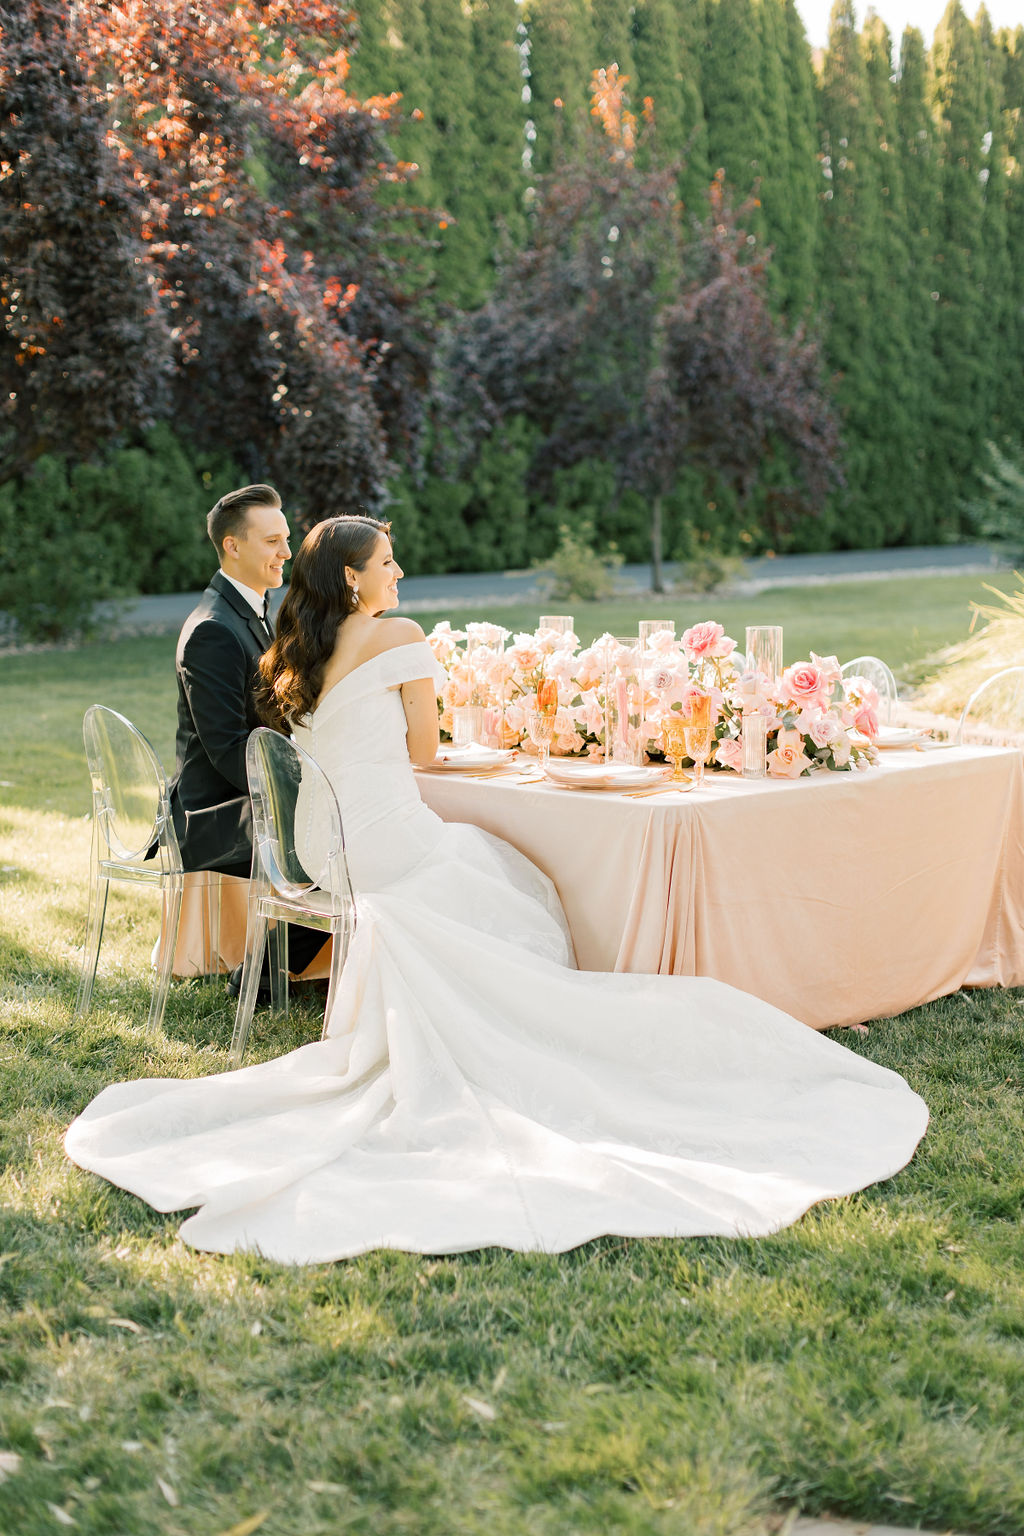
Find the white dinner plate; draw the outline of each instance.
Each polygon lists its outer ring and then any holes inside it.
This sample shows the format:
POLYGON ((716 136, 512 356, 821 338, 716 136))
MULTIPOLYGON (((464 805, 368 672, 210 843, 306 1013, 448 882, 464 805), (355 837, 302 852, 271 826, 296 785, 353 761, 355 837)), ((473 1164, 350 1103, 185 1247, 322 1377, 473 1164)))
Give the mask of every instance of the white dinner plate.
POLYGON ((875 743, 878 748, 901 748, 913 746, 919 743, 927 742, 931 739, 928 734, 911 727, 897 727, 885 725, 881 725, 875 743))
POLYGON ((475 745, 456 747, 446 744, 439 748, 436 758, 429 766, 429 770, 458 771, 477 771, 494 767, 511 762, 514 756, 514 749, 498 749, 475 745))
POLYGON ((553 783, 566 787, 600 790, 619 790, 649 786, 666 779, 672 770, 659 766, 634 766, 626 764, 602 764, 583 761, 549 759, 544 769, 545 774, 553 783))

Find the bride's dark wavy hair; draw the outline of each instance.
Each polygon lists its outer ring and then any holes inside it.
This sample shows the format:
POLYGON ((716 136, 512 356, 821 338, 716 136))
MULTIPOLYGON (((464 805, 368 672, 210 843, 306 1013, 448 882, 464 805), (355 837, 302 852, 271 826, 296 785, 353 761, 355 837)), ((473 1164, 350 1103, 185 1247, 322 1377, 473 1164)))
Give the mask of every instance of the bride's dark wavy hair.
POLYGON ((265 724, 286 735, 292 724, 311 710, 321 690, 325 668, 336 646, 339 627, 354 609, 353 592, 346 580, 345 567, 362 572, 372 555, 381 534, 390 534, 390 523, 367 516, 346 515, 329 518, 313 526, 293 559, 288 589, 278 615, 275 639, 260 661, 256 698, 257 711, 265 724))

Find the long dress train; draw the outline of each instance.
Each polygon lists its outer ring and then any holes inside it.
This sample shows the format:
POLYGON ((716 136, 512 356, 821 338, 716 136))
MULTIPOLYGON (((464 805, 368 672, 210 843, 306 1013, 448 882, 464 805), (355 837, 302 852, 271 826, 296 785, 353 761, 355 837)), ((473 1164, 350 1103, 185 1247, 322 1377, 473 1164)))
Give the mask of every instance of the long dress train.
MULTIPOLYGON (((406 750, 400 683, 434 674, 430 648, 419 641, 384 652, 349 673, 296 731, 296 739, 326 770, 338 793, 360 916, 326 1039, 272 1061, 197 1080, 152 1079, 110 1085, 72 1123, 64 1143, 70 1158, 165 1211, 197 1207, 180 1232, 195 1247, 224 1253, 245 1248, 293 1264, 338 1259, 379 1247, 448 1253, 489 1246, 560 1252, 598 1235, 764 1235, 793 1221, 817 1200, 852 1192, 893 1174, 908 1161, 927 1123, 927 1107, 902 1079, 751 996, 709 979, 578 972, 552 883, 514 849, 474 827, 444 824, 421 802, 406 750)), ((304 858, 317 866, 317 825, 308 822, 304 858)))

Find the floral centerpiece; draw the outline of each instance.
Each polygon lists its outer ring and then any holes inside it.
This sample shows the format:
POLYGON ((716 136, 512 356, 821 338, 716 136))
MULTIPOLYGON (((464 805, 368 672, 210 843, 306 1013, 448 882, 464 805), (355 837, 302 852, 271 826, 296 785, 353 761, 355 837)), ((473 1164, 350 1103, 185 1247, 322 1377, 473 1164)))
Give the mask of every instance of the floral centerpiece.
MULTIPOLYGON (((877 690, 864 678, 843 678, 837 658, 814 655, 785 669, 777 686, 759 673, 745 670, 734 640, 713 620, 690 627, 678 641, 668 630, 652 633, 639 655, 640 686, 633 694, 629 722, 649 759, 664 759, 668 742, 692 713, 694 698, 710 699, 713 747, 709 768, 741 771, 743 716, 754 713, 767 716, 768 774, 788 779, 821 770, 840 771, 866 767, 878 758, 873 743, 879 731, 877 690)), ((453 708, 474 702, 497 714, 503 745, 535 750, 527 731, 527 719, 538 710, 538 692, 542 690, 545 712, 554 711, 551 754, 603 758, 609 726, 609 690, 625 665, 623 643, 606 634, 582 650, 575 634, 546 629, 510 636, 500 626, 480 623, 457 631, 444 621, 426 638, 446 674, 437 694, 442 735, 451 736, 453 708)), ((629 668, 636 670, 637 641, 628 647, 629 668)))

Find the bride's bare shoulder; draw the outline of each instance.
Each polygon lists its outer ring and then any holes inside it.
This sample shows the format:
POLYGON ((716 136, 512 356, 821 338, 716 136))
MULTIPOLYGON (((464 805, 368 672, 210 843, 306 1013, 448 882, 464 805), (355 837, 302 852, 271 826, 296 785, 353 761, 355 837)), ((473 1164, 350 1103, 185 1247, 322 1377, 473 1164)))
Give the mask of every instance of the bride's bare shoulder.
POLYGON ((374 622, 373 631, 367 636, 366 659, 399 646, 424 641, 425 637, 423 629, 414 619, 396 616, 374 622))

